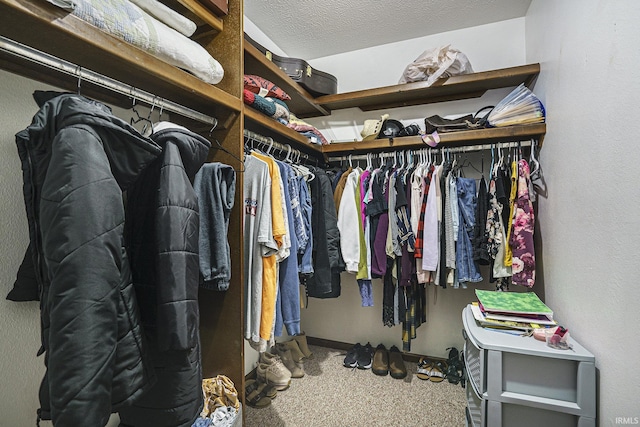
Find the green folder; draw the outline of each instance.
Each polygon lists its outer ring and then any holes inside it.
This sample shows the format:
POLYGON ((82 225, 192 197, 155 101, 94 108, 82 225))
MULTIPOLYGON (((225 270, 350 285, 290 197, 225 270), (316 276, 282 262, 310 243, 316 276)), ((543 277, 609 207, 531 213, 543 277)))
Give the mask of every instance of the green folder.
POLYGON ((534 292, 506 292, 478 290, 476 288, 475 293, 483 309, 488 312, 496 312, 516 314, 535 315, 544 315, 552 319, 553 312, 548 306, 544 304, 534 292))

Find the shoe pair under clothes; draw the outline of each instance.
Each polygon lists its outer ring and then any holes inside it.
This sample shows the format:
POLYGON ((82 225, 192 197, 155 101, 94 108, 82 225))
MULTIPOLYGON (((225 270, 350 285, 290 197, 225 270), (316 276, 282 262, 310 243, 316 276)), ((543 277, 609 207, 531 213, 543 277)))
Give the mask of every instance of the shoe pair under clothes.
POLYGON ((399 379, 406 377, 407 371, 401 353, 397 347, 393 345, 388 351, 383 344, 379 344, 374 351, 369 342, 363 346, 358 342, 348 351, 343 363, 345 367, 364 369, 371 369, 374 374, 382 376, 389 374, 394 378, 399 379))

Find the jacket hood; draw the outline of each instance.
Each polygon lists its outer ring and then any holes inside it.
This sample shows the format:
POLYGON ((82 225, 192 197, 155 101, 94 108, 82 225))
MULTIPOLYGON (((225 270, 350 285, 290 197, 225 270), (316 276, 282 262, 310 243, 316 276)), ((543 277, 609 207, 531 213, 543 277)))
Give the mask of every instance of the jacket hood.
POLYGON ((67 127, 81 125, 89 128, 101 139, 113 173, 121 188, 125 189, 133 183, 141 171, 154 159, 161 153, 161 149, 156 143, 140 134, 135 128, 119 118, 112 115, 111 109, 102 103, 89 99, 77 94, 46 91, 35 91, 33 97, 39 105, 40 109, 33 118, 31 125, 16 135, 16 139, 21 157, 24 159, 24 150, 33 150, 37 153, 44 154, 48 153, 55 137, 60 130, 67 127))
POLYGON ((211 145, 210 141, 203 137, 179 125, 169 122, 160 122, 154 125, 153 133, 150 137, 164 150, 168 142, 175 145, 179 151, 186 172, 192 183, 195 175, 202 165, 207 159, 211 145))

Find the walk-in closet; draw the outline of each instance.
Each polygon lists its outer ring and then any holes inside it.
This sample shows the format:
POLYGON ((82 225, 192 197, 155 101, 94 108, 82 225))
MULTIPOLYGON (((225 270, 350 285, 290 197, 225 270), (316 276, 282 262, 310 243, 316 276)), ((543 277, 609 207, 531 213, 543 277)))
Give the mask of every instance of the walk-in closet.
POLYGON ((247 0, 0 0, 0 199, 1 231, 0 426, 71 425, 140 426, 362 426, 606 426, 639 424, 640 414, 635 396, 640 345, 631 328, 639 322, 635 259, 640 255, 635 163, 640 157, 633 124, 640 113, 640 63, 635 46, 640 5, 633 1, 482 1, 477 4, 439 0, 392 5, 371 1, 314 4, 247 0), (499 293, 533 294, 553 313, 519 329, 490 325, 486 315, 502 315, 488 304, 499 293), (436 49, 457 56, 459 69, 411 82, 410 67, 436 49), (541 111, 536 120, 503 125, 487 111, 532 98, 541 111), (435 116, 467 128, 446 129, 435 116))

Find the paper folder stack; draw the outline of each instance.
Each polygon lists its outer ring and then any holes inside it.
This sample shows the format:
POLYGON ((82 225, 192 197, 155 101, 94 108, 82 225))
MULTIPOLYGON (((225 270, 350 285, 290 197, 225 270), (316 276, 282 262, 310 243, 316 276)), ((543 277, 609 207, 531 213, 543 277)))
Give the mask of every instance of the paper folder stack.
POLYGON ((521 84, 496 105, 487 118, 489 125, 495 127, 499 127, 515 125, 522 125, 540 123, 544 123, 545 119, 545 110, 542 102, 523 84, 521 84))

